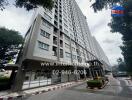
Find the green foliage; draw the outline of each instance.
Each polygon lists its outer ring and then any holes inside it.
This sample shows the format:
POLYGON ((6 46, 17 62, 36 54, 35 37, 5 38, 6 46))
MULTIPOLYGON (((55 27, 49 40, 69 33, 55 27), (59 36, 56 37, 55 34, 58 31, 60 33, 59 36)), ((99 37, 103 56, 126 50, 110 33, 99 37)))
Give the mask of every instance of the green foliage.
MULTIPOLYGON (((14 0, 15 2, 16 7, 18 7, 22 8, 23 7, 27 9, 25 10, 30 10, 34 8, 38 8, 36 7, 41 6, 50 10, 52 9, 54 4, 53 0, 14 0)), ((5 7, 8 3, 8 1, 6 0, 0 0, 0 8, 1 10, 5 9, 5 7)))
POLYGON ((22 43, 23 39, 23 38, 20 34, 19 32, 12 30, 11 30, 4 28, 0 28, 0 46, 3 47, 7 47, 13 45, 18 45, 22 43))
POLYGON ((7 0, 0 0, 0 10, 2 10, 6 8, 3 6, 7 5, 8 5, 8 4, 7 0))
POLYGON ((10 78, 8 77, 4 77, 6 76, 2 77, 0 75, 0 83, 8 83, 10 78))
POLYGON ((9 89, 10 87, 10 78, 8 77, 4 77, 6 76, 2 77, 0 75, 0 91, 3 90, 9 89))
POLYGON ((105 8, 109 8, 113 5, 117 3, 121 5, 125 8, 125 13, 123 17, 112 17, 111 21, 112 22, 108 24, 111 28, 111 32, 115 33, 116 32, 120 33, 121 35, 122 33, 123 46, 121 46, 122 53, 124 57, 124 61, 125 61, 127 67, 127 71, 128 71, 132 72, 132 0, 95 0, 95 3, 92 4, 92 6, 95 12, 99 11, 105 8))
POLYGON ((53 0, 16 0, 16 6, 19 7, 23 7, 27 9, 28 10, 32 10, 30 9, 37 8, 39 6, 41 6, 45 8, 47 8, 51 10, 53 6, 54 3, 53 0))
POLYGON ((117 59, 118 65, 118 70, 121 71, 126 71, 127 70, 125 62, 121 59, 123 58, 119 58, 117 59))
MULTIPOLYGON (((91 6, 94 10, 95 12, 100 11, 105 8, 107 9, 108 8, 113 7, 111 6, 118 2, 120 2, 120 0, 95 0, 95 1, 91 6)), ((92 1, 93 0, 91 0, 91 1, 92 1)))
POLYGON ((7 60, 11 60, 14 54, 15 53, 9 54, 9 52, 15 49, 20 45, 18 44, 22 44, 23 42, 23 38, 20 34, 19 32, 12 30, 11 30, 4 28, 0 28, 0 64, 1 62, 2 61, 7 60), (9 55, 6 54, 7 52, 8 54, 9 55))
POLYGON ((91 80, 87 81, 87 83, 88 87, 94 88, 95 87, 100 87, 98 88, 102 87, 103 84, 101 80, 91 80))

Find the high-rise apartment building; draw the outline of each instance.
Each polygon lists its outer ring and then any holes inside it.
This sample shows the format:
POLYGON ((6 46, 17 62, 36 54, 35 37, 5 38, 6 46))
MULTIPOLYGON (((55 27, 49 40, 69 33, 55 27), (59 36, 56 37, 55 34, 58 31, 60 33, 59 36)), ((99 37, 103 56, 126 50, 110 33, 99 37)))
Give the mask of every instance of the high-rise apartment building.
POLYGON ((105 62, 109 64, 109 61, 103 58, 107 58, 99 45, 96 40, 92 37, 88 27, 86 18, 75 1, 76 0, 55 0, 55 5, 52 11, 50 11, 41 7, 37 9, 28 32, 26 35, 27 40, 31 42, 28 43, 28 48, 25 56, 27 59, 44 60, 49 61, 49 60, 53 61, 57 61, 67 63, 75 63, 79 62, 80 63, 84 63, 88 60, 97 59, 101 60, 99 59, 105 60, 105 62))
POLYGON ((75 0, 54 0, 54 8, 50 11, 41 7, 37 8, 33 17, 29 28, 25 36, 25 42, 23 48, 22 58, 23 58, 22 66, 24 71, 23 72, 22 70, 20 75, 24 75, 22 76, 25 77, 20 80, 19 81, 19 76, 17 82, 18 82, 16 86, 21 87, 25 89, 40 86, 47 85, 59 82, 65 82, 70 80, 74 80, 74 75, 69 75, 71 76, 59 74, 55 76, 51 74, 51 70, 49 69, 55 69, 59 68, 59 70, 63 68, 64 69, 72 68, 70 69, 74 71, 74 67, 79 67, 82 71, 83 69, 80 68, 80 65, 74 66, 75 63, 84 63, 87 61, 96 60, 94 59, 101 61, 102 63, 104 62, 108 65, 110 64, 109 63, 108 59, 99 44, 96 40, 91 34, 88 26, 86 17, 85 17, 77 4, 75 0), (51 64, 57 63, 58 65, 62 64, 61 67, 57 66, 57 67, 53 66, 43 67, 41 66, 40 62, 43 62, 51 64), (68 65, 63 65, 63 64, 67 64, 68 65), (69 67, 69 66, 73 66, 73 67, 69 67), (45 82, 46 79, 46 84, 45 82))

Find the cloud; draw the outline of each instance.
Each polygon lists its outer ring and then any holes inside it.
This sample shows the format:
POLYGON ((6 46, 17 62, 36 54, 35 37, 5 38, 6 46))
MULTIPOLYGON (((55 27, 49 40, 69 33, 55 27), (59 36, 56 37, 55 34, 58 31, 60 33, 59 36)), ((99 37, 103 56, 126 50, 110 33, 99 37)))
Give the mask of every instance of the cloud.
POLYGON ((108 39, 106 39, 102 42, 106 43, 110 43, 108 44, 113 43, 115 42, 115 41, 108 39))
POLYGON ((94 35, 101 46, 109 59, 110 63, 113 65, 117 63, 116 59, 120 57, 122 57, 120 48, 118 47, 123 44, 122 43, 121 37, 123 37, 118 33, 111 33, 110 30, 110 26, 109 28, 107 24, 110 22, 111 17, 111 13, 110 9, 106 10, 105 9, 97 13, 94 13, 93 9, 91 8, 90 7, 92 3, 93 2, 89 2, 89 0, 76 0, 79 5, 79 6, 84 14, 87 18, 87 20, 90 30, 92 34, 93 35, 94 35))
MULTIPOLYGON (((108 57, 110 61, 111 65, 116 64, 116 60, 118 57, 122 57, 120 48, 118 47, 121 45, 122 45, 121 37, 122 37, 120 34, 116 33, 112 33, 110 32, 110 28, 106 25, 110 22, 111 16, 111 11, 109 10, 103 10, 97 13, 94 13, 93 9, 91 8, 90 7, 92 3, 93 2, 89 2, 89 0, 76 0, 85 16, 87 17, 87 21, 91 32, 96 38, 99 43, 108 57)), ((32 16, 33 12, 34 11, 31 11, 29 12, 22 8, 16 8, 13 6, 9 6, 3 11, 4 12, 0 11, 0 26, 10 28, 8 29, 13 29, 20 32, 20 33, 24 35, 26 32, 32 16)), ((11 0, 12 3, 15 0, 11 0)))
POLYGON ((18 31, 22 34, 24 35, 26 32, 32 16, 33 12, 34 11, 27 12, 29 11, 25 11, 25 9, 21 8, 17 8, 14 6, 8 6, 4 11, 0 11, 0 27, 4 27, 18 31))

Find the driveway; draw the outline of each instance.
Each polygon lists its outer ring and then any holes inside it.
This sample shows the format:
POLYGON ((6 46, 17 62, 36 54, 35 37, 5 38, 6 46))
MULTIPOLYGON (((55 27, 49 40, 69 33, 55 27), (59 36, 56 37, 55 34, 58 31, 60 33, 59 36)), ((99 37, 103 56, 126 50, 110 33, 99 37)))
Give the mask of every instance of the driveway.
POLYGON ((91 90, 86 88, 86 83, 81 84, 79 85, 64 89, 58 90, 53 91, 42 94, 37 95, 26 98, 23 100, 132 100, 132 90, 129 88, 132 86, 128 86, 126 82, 125 83, 125 79, 116 79, 111 77, 110 80, 110 81, 104 89, 96 90, 91 90))

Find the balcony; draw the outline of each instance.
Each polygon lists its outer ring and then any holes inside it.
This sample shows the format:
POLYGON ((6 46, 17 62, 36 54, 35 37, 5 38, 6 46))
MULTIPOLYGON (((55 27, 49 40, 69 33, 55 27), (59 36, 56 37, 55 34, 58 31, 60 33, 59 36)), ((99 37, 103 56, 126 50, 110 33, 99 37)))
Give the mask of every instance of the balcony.
POLYGON ((57 56, 57 47, 53 46, 52 51, 54 52, 53 56, 57 56))
POLYGON ((58 35, 58 29, 54 27, 54 34, 57 35, 58 35))
POLYGON ((60 25, 59 28, 62 32, 62 25, 60 25))
POLYGON ((82 62, 82 58, 79 56, 77 56, 78 62, 81 63, 82 62))
POLYGON ((60 49, 60 58, 63 58, 63 49, 60 49))
POLYGON ((58 26, 58 22, 56 21, 54 21, 54 24, 57 28, 58 26))
POLYGON ((56 14, 54 17, 55 21, 58 21, 58 16, 56 14))
POLYGON ((64 41, 60 40, 60 47, 64 48, 63 47, 63 42, 64 41))
POLYGON ((53 36, 53 44, 57 45, 57 37, 53 36))
POLYGON ((63 39, 63 34, 60 30, 60 39, 63 39))

